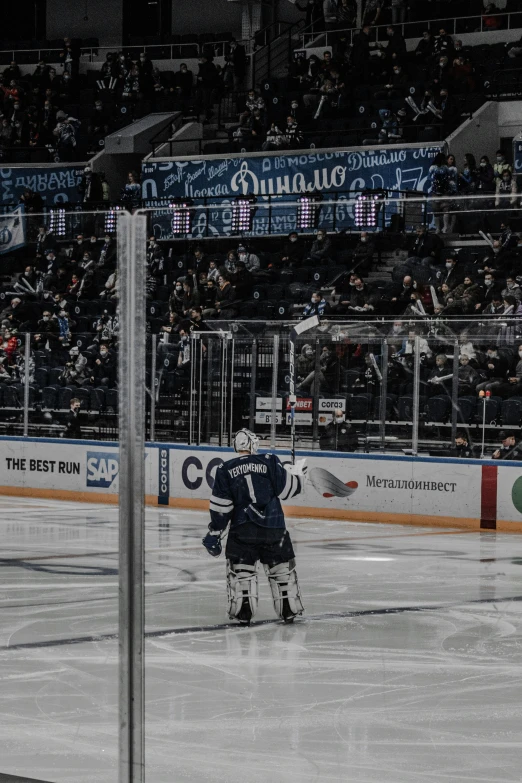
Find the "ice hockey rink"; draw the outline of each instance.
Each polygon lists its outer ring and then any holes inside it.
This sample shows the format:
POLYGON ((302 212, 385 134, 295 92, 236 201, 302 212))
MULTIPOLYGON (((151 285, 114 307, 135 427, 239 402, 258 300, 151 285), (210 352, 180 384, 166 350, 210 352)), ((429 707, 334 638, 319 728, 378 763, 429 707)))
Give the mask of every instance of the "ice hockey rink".
MULTIPOLYGON (((146 546, 146 778, 149 783, 267 783, 306 783, 317 782, 398 783, 481 781, 491 783, 521 781, 522 713, 522 537, 516 535, 311 520, 290 520, 307 615, 290 627, 275 620, 264 575, 260 573, 261 597, 257 622, 249 629, 227 626, 225 612, 224 558, 212 559, 199 543, 207 525, 206 514, 168 509, 147 509, 146 546)), ((1 497, 0 502, 1 559, 0 780, 12 775, 59 783, 111 783, 117 781, 117 511, 116 507, 1 497)))

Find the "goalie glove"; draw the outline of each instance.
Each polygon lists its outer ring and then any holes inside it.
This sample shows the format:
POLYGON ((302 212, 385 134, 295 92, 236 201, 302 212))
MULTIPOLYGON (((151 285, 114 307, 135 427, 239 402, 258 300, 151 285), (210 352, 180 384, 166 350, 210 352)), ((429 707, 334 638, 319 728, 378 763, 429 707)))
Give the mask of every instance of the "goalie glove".
POLYGON ((301 459, 293 465, 289 463, 285 464, 283 468, 293 475, 301 477, 304 481, 306 478, 308 468, 306 463, 306 459, 301 459))
POLYGON ((202 540, 202 544, 207 550, 210 555, 214 557, 219 557, 222 551, 221 537, 221 533, 216 531, 216 532, 209 530, 206 535, 202 540))

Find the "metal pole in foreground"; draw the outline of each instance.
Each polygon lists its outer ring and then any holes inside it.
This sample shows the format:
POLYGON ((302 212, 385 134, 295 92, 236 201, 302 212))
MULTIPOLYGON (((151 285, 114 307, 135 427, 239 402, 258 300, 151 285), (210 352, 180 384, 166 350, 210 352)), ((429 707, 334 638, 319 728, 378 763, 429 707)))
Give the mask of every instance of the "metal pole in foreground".
POLYGON ((152 338, 151 372, 150 389, 151 393, 150 408, 150 432, 149 436, 152 443, 155 439, 155 428, 156 406, 156 376, 157 368, 156 364, 157 356, 157 335, 153 333, 152 338))
POLYGON ((414 378, 412 424, 412 451, 413 455, 417 455, 418 449, 419 411, 420 411, 419 399, 420 393, 420 340, 419 335, 416 335, 414 345, 414 378))
POLYGON ((30 333, 25 333, 24 360, 24 400, 23 423, 23 436, 28 437, 29 411, 30 381, 30 374, 29 370, 30 356, 31 351, 30 344, 31 337, 30 333))
POLYGON ((122 213, 118 218, 117 232, 119 264, 121 324, 119 358, 119 405, 120 457, 119 530, 120 534, 119 555, 119 783, 144 783, 145 770, 144 759, 144 571, 145 417, 145 339, 146 333, 145 310, 145 268, 146 220, 145 216, 122 213))

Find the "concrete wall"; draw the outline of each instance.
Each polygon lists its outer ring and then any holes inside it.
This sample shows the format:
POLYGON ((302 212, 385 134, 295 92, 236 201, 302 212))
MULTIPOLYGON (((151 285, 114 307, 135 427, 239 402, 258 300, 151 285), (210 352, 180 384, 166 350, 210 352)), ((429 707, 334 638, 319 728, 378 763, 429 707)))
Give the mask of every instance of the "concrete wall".
POLYGON ((509 102, 501 102, 498 106, 498 117, 499 133, 501 138, 512 138, 522 132, 522 101, 511 101, 509 102))
POLYGON ((121 44, 122 36, 122 16, 123 0, 88 0, 87 4, 78 0, 47 0, 46 25, 47 23, 46 37, 50 39, 59 38, 65 36, 85 38, 98 37, 101 45, 113 46, 121 44), (87 14, 88 20, 83 20, 87 14))
POLYGON ((224 0, 172 0, 172 32, 178 34, 216 32, 232 32, 238 40, 241 36, 241 3, 224 0))
POLYGON ((495 102, 488 102, 478 111, 472 119, 466 121, 451 135, 447 139, 449 151, 456 156, 458 166, 462 166, 464 153, 473 153, 478 161, 482 155, 487 154, 492 161, 499 144, 498 109, 499 105, 495 102))

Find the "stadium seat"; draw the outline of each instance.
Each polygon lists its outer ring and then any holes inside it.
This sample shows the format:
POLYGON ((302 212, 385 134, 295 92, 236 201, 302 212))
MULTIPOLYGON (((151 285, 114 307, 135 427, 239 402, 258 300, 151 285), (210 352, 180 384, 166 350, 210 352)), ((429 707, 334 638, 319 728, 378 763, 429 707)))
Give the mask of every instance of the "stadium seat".
POLYGON ((501 408, 501 417, 503 426, 519 426, 522 422, 522 397, 514 396, 503 401, 501 408))
POLYGON ((447 420, 451 405, 450 404, 450 400, 448 396, 438 395, 427 400, 427 422, 444 422, 447 420))

